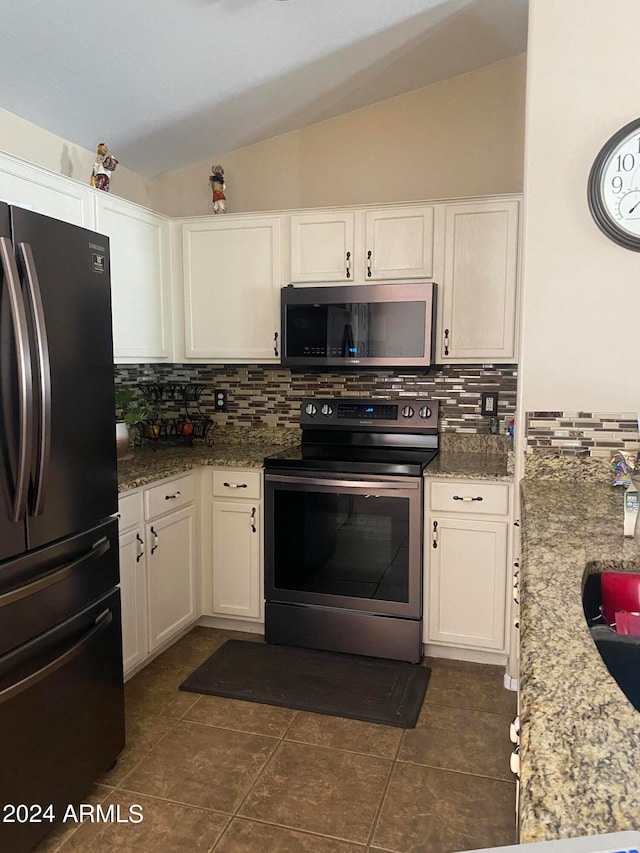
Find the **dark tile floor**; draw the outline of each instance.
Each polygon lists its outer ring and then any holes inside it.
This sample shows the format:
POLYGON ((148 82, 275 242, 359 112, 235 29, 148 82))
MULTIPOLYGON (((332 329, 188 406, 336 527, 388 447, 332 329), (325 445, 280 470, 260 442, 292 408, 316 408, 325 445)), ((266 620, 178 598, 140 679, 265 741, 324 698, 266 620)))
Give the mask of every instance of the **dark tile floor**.
POLYGON ((114 769, 101 778, 92 793, 92 803, 118 804, 123 815, 132 803, 142 806, 144 818, 141 823, 85 823, 58 830, 37 848, 38 853, 72 853, 124 851, 178 853, 349 853, 369 851, 445 853, 515 843, 514 811, 515 787, 509 768, 509 724, 515 713, 515 695, 503 689, 501 668, 429 659, 432 675, 417 728, 408 730, 179 691, 177 686, 210 654, 231 636, 260 641, 258 636, 197 627, 125 685, 128 744, 114 769))

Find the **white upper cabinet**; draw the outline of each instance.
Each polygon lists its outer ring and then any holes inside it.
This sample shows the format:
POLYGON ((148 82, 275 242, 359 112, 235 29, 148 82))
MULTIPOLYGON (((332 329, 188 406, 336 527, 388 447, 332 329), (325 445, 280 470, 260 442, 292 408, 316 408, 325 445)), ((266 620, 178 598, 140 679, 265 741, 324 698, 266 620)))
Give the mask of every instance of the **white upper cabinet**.
POLYGON ((296 283, 325 283, 336 282, 362 284, 367 282, 412 279, 432 279, 434 272, 434 207, 429 205, 416 205, 364 210, 327 210, 291 215, 291 282, 296 283))
POLYGON ((208 218, 187 222, 182 224, 185 327, 185 359, 227 362, 279 362, 279 293, 282 278, 281 259, 281 222, 279 217, 243 216, 236 218, 224 217, 208 218))
POLYGON ((446 205, 444 275, 442 286, 442 310, 440 322, 440 361, 460 363, 493 362, 513 363, 516 359, 516 317, 518 262, 518 225, 519 201, 510 199, 502 201, 485 201, 446 205))
POLYGON ((146 209, 105 193, 96 195, 96 230, 110 237, 113 338, 115 362, 170 361, 172 352, 170 271, 169 252, 169 219, 146 209))
POLYGON ((93 196, 94 192, 89 187, 71 179, 54 173, 4 154, 0 154, 0 200, 13 205, 25 207, 39 213, 76 225, 90 229, 94 229, 93 196))
POLYGON ((291 217, 291 280, 298 283, 313 282, 341 282, 353 280, 355 269, 354 263, 355 233, 355 211, 332 211, 328 210, 316 213, 296 214, 291 217))
POLYGON ((434 242, 434 208, 429 206, 412 207, 365 211, 365 229, 364 280, 370 281, 396 279, 432 279, 434 274, 433 264, 434 242))

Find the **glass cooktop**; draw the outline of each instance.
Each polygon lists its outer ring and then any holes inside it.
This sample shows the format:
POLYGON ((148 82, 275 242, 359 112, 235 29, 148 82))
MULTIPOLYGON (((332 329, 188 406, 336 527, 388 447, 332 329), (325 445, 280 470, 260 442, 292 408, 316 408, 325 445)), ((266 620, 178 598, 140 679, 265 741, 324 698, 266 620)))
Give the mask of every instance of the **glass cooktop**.
POLYGON ((425 448, 363 447, 307 444, 289 448, 265 458, 264 462, 266 471, 277 471, 283 469, 288 469, 298 471, 325 471, 333 473, 367 473, 385 475, 420 476, 439 451, 425 448))

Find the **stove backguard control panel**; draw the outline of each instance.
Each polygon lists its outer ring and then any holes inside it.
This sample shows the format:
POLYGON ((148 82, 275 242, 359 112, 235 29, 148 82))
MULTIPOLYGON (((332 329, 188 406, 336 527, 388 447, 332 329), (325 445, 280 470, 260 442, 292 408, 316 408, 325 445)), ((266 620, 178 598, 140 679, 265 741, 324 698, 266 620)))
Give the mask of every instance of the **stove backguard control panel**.
POLYGON ((322 429, 367 430, 382 432, 406 431, 420 433, 437 433, 439 401, 422 398, 404 398, 392 401, 382 400, 339 398, 311 398, 302 400, 300 422, 302 428, 322 429))

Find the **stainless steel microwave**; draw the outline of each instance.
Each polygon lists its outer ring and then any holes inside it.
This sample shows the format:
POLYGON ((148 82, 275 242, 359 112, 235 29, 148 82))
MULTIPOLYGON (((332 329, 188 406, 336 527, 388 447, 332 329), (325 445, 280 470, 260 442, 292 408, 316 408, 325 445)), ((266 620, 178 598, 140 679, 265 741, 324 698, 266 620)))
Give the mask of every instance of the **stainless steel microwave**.
POLYGON ((353 286, 349 285, 313 287, 284 287, 281 296, 282 365, 293 368, 325 369, 410 368, 429 369, 434 359, 434 337, 436 285, 432 282, 353 286))

